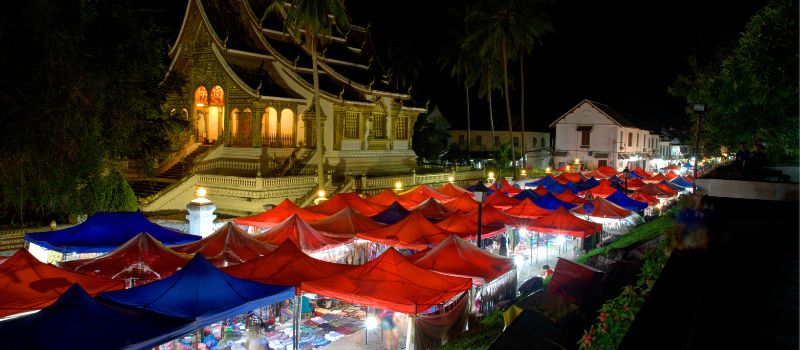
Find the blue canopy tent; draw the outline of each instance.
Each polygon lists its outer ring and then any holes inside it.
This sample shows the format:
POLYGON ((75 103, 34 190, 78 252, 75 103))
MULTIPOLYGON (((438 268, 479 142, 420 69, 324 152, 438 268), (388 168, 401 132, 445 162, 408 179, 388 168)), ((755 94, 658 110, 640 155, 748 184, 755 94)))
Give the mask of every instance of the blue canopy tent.
POLYGON ((685 187, 679 185, 667 180, 663 180, 659 183, 662 184, 663 184, 676 191, 681 192, 679 191, 684 191, 685 187))
POLYGON ((521 192, 513 196, 513 198, 522 200, 526 199, 526 198, 531 200, 532 201, 540 197, 535 191, 528 189, 529 190, 524 190, 521 192))
MULTIPOLYGON (((568 182, 564 184, 564 187, 570 190, 574 194, 578 193, 582 191, 576 184, 577 183, 570 182, 568 182)), ((583 180, 579 181, 582 182, 583 182, 583 180)))
POLYGON ((544 178, 531 182, 526 183, 525 185, 529 187, 534 187, 543 186, 546 188, 550 185, 554 184, 559 182, 556 180, 551 176, 545 176, 544 178))
POLYGON ((642 210, 648 207, 647 203, 637 201, 632 199, 622 192, 618 190, 609 196, 605 198, 607 200, 623 208, 630 210, 637 211, 642 210))
POLYGON ((538 205, 538 206, 548 210, 555 210, 559 207, 562 206, 569 210, 575 207, 576 205, 562 201, 554 196, 552 193, 548 193, 538 198, 533 200, 534 204, 538 205))
MULTIPOLYGON (((545 185, 545 188, 550 192, 560 194, 567 190, 568 188, 560 183, 557 182, 553 182, 555 183, 549 185, 545 185)), ((573 190, 573 194, 575 193, 573 190)))
MULTIPOLYGON (((478 187, 478 186, 477 182, 476 184, 466 188, 467 191, 471 192, 475 192, 478 187)), ((490 195, 495 192, 495 191, 489 188, 482 184, 487 193, 487 195, 490 195)))
POLYGON ((196 254, 189 263, 173 275, 162 280, 125 290, 102 293, 97 297, 117 304, 150 311, 169 316, 192 319, 197 328, 274 303, 294 297, 295 289, 290 286, 280 286, 255 282, 234 277, 218 269, 200 254, 196 254))
POLYGON ((96 349, 100 350, 113 349, 148 349, 194 330, 191 320, 176 318, 135 310, 117 310, 94 300, 77 284, 73 284, 55 303, 43 309, 39 312, 0 323, 0 336, 7 340, 4 344, 3 349, 96 349))
MULTIPOLYGON (((624 182, 625 181, 621 179, 615 175, 607 179, 613 183, 619 184, 624 182)), ((599 180, 598 183, 599 185, 599 180)))
POLYGON ((194 242, 202 238, 201 237, 174 231, 151 222, 139 212, 98 212, 79 225, 56 231, 29 233, 24 236, 26 240, 47 249, 65 253, 103 253, 113 251, 142 232, 146 232, 165 245, 176 245, 194 242))
MULTIPOLYGON (((584 181, 585 184, 591 187, 588 188, 592 188, 597 186, 600 185, 600 181, 593 177, 584 181)), ((613 177, 616 178, 616 176, 613 177)), ((617 180, 619 180, 618 177, 617 180)))
POLYGON ((672 180, 671 179, 672 184, 683 187, 684 188, 690 188, 692 187, 692 183, 682 177, 677 177, 672 180))
POLYGON ((598 181, 597 184, 593 184, 587 180, 582 180, 577 183, 573 184, 576 190, 570 189, 574 191, 573 192, 577 193, 585 191, 597 186, 599 183, 598 181))
POLYGON ((403 219, 411 213, 396 201, 388 207, 383 211, 371 217, 371 219, 385 224, 393 224, 403 219))

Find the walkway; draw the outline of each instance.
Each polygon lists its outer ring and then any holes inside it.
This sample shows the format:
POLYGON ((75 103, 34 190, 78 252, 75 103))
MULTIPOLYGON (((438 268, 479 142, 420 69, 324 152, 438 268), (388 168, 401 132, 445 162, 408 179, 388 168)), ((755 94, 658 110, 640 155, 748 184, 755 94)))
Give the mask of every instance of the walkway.
POLYGON ((155 178, 149 179, 142 179, 129 181, 129 184, 133 190, 137 198, 145 198, 159 192, 165 188, 181 179, 190 170, 194 160, 197 156, 208 150, 212 146, 204 145, 200 145, 197 149, 155 178))

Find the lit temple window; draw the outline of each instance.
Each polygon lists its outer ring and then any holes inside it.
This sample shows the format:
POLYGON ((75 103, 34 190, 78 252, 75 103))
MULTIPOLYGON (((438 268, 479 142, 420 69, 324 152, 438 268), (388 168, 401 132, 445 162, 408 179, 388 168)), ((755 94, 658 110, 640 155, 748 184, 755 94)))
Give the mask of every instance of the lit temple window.
POLYGON ((208 93, 205 87, 203 86, 199 86, 195 92, 195 105, 198 107, 203 107, 207 105, 208 103, 208 93))
POLYGON ((216 86, 212 88, 211 93, 211 105, 218 106, 220 106, 224 105, 224 91, 220 86, 216 86))

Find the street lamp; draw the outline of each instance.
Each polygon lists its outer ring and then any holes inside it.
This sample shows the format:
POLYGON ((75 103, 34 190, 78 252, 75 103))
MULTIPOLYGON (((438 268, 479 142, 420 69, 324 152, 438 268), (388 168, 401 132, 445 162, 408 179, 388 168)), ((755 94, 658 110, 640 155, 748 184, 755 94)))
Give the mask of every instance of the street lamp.
POLYGON ((693 192, 696 196, 697 193, 696 188, 696 184, 698 168, 698 159, 700 155, 699 143, 700 137, 701 117, 704 112, 705 114, 706 105, 703 103, 695 103, 692 108, 692 109, 695 114, 696 118, 695 149, 694 172, 694 178, 692 182, 693 192))
POLYGON ((628 193, 628 188, 627 181, 628 183, 628 178, 630 175, 630 169, 626 167, 623 171, 623 173, 625 177, 625 190, 626 196, 628 193))
POLYGON ((487 182, 491 185, 496 181, 494 172, 489 171, 491 172, 488 173, 487 182))
POLYGON ((482 248, 482 239, 481 235, 482 227, 482 208, 483 204, 486 200, 488 189, 483 183, 479 180, 474 187, 474 198, 476 202, 478 202, 477 239, 477 244, 478 248, 482 248))
POLYGON ((546 167, 545 169, 545 173, 547 174, 551 174, 551 169, 550 167, 546 167))
POLYGON ((317 198, 314 199, 314 204, 316 205, 327 200, 326 196, 326 192, 324 190, 320 189, 317 194, 317 198))

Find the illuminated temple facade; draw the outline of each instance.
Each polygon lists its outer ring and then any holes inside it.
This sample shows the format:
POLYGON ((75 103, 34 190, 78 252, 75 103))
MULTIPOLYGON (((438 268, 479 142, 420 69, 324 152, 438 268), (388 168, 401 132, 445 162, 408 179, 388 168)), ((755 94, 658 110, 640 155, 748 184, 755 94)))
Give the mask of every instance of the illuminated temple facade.
POLYGON ((321 113, 315 113, 313 103, 312 59, 305 47, 297 44, 285 33, 281 14, 269 15, 261 22, 267 3, 262 1, 189 0, 179 34, 169 53, 171 59, 170 74, 181 74, 186 80, 183 92, 168 96, 168 110, 181 114, 191 121, 193 142, 207 144, 221 143, 226 149, 237 148, 239 152, 257 152, 271 156, 284 157, 298 149, 304 149, 308 153, 307 162, 317 157, 314 150, 317 140, 314 130, 315 118, 322 117, 325 163, 336 172, 410 171, 417 159, 411 148, 413 126, 417 117, 425 108, 411 106, 409 93, 391 88, 373 47, 368 29, 353 25, 348 33, 335 32, 318 52, 321 113))

